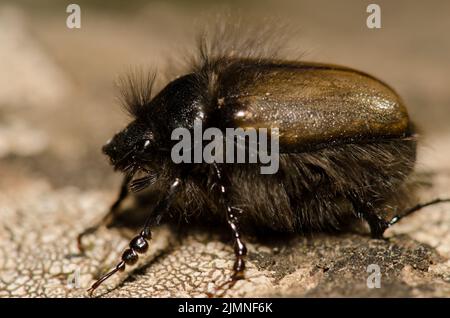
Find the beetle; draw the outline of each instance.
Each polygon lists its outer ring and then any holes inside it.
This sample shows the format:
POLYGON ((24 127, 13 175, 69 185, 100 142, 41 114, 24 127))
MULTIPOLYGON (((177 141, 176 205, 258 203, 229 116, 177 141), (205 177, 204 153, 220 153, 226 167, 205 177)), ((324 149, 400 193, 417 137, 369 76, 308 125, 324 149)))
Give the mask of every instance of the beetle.
POLYGON ((111 221, 117 214, 120 205, 130 191, 153 190, 159 195, 146 220, 142 230, 130 243, 117 266, 94 283, 89 291, 93 291, 110 276, 137 262, 139 255, 146 252, 151 235, 151 227, 165 219, 172 218, 194 222, 199 219, 218 220, 228 225, 232 233, 235 256, 232 276, 227 283, 230 287, 238 280, 244 277, 246 249, 242 234, 248 228, 268 229, 272 231, 305 233, 315 231, 340 231, 353 222, 362 219, 366 221, 374 238, 382 238, 384 231, 404 217, 425 206, 448 200, 436 200, 407 209, 400 213, 409 197, 408 177, 413 170, 416 158, 417 136, 403 101, 390 86, 369 74, 349 68, 335 65, 281 59, 254 54, 236 54, 236 49, 214 51, 202 42, 198 59, 190 71, 172 81, 157 94, 152 97, 153 75, 136 80, 128 77, 123 93, 125 106, 134 119, 123 131, 116 134, 102 149, 116 170, 123 171, 125 175, 118 198, 102 221, 79 235, 78 242, 81 250, 83 236, 94 232, 98 227, 111 221), (170 158, 171 132, 180 127, 192 130, 196 120, 200 120, 204 127, 227 128, 279 128, 280 164, 278 172, 271 175, 261 175, 257 165, 208 163, 194 164, 175 164, 170 158))

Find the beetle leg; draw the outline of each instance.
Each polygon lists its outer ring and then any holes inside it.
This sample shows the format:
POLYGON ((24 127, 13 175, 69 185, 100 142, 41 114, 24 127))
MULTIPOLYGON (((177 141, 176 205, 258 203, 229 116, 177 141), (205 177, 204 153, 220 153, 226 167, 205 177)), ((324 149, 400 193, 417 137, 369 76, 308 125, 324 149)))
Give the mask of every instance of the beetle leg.
POLYGON ((417 204, 417 205, 406 210, 402 213, 393 217, 388 223, 388 226, 391 226, 395 224, 403 218, 425 207, 432 205, 446 202, 450 202, 450 199, 442 199, 438 198, 431 201, 424 203, 417 204))
POLYGON ((379 239, 383 239, 383 234, 388 227, 390 226, 388 222, 382 218, 377 215, 374 210, 369 203, 365 204, 351 200, 356 213, 360 215, 365 219, 369 226, 372 238, 379 239))
POLYGON ((181 185, 181 179, 176 178, 170 186, 166 194, 158 203, 154 209, 154 212, 149 215, 146 220, 143 228, 139 235, 132 239, 129 244, 129 248, 124 251, 122 255, 121 260, 116 266, 116 267, 96 281, 88 290, 88 291, 91 296, 95 289, 99 287, 102 283, 118 271, 123 271, 127 265, 132 265, 136 263, 138 259, 138 254, 142 254, 146 252, 148 248, 148 244, 147 240, 151 240, 151 226, 154 224, 159 224, 163 216, 168 212, 181 185))
POLYGON ((244 258, 247 253, 247 249, 244 243, 241 239, 239 224, 238 213, 233 212, 234 208, 229 203, 229 194, 228 190, 229 186, 229 181, 226 176, 224 170, 215 163, 213 163, 214 172, 217 179, 218 188, 220 195, 220 203, 226 210, 227 221, 229 226, 232 231, 234 243, 235 262, 233 268, 233 273, 229 280, 218 287, 221 289, 227 285, 231 288, 239 280, 244 278, 245 263, 244 258))
POLYGON ((85 235, 88 235, 96 232, 101 226, 109 224, 114 218, 119 210, 120 205, 123 201, 128 195, 129 191, 128 187, 131 177, 127 175, 124 178, 122 182, 119 194, 117 198, 110 208, 108 213, 96 224, 83 230, 77 237, 77 243, 79 251, 83 254, 85 252, 82 240, 85 235))

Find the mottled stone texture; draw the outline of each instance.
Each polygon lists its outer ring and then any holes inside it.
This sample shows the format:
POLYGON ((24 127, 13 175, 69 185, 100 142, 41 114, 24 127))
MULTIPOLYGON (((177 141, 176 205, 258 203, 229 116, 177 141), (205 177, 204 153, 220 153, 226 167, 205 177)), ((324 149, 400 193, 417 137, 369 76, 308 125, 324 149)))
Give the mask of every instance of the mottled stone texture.
MULTIPOLYGON (((64 24, 66 12, 58 6, 42 9, 18 2, 14 7, 0 6, 0 69, 0 204, 0 297, 86 297, 86 289, 94 279, 116 264, 129 239, 137 231, 128 222, 86 237, 87 251, 85 257, 78 254, 75 240, 78 233, 101 217, 114 199, 120 182, 99 150, 103 142, 127 122, 114 99, 113 78, 131 64, 148 64, 160 66, 170 50, 172 42, 184 44, 191 38, 178 34, 179 30, 189 30, 197 12, 174 5, 140 5, 137 11, 110 11, 101 14, 86 6, 81 30, 68 30, 64 24)), ((371 73, 385 80, 399 91, 421 131, 417 172, 422 185, 420 200, 450 196, 450 166, 449 93, 450 43, 442 30, 448 30, 450 21, 438 16, 450 11, 450 3, 437 1, 433 5, 380 1, 385 17, 383 29, 367 31, 364 25, 366 12, 360 1, 347 1, 344 10, 331 2, 298 3, 296 9, 269 1, 255 9, 250 3, 242 8, 243 13, 251 11, 262 16, 275 12, 298 23, 305 32, 293 38, 303 49, 313 48, 310 59, 347 65, 371 73), (413 32, 409 21, 415 21, 421 32, 413 32)), ((339 296, 388 297, 450 296, 450 203, 427 208, 402 221, 386 233, 387 240, 374 240, 360 231, 338 235, 318 234, 307 237, 289 235, 257 237, 245 235, 249 247, 247 279, 236 284, 225 296, 295 296, 314 297, 339 296), (375 263, 381 268, 381 288, 367 288, 367 267, 375 263)), ((234 259, 228 229, 194 226, 180 228, 166 224, 154 230, 149 252, 140 264, 111 279, 95 292, 98 297, 128 297, 203 296, 229 277, 234 259)), ((127 215, 137 215, 132 206, 127 215)))

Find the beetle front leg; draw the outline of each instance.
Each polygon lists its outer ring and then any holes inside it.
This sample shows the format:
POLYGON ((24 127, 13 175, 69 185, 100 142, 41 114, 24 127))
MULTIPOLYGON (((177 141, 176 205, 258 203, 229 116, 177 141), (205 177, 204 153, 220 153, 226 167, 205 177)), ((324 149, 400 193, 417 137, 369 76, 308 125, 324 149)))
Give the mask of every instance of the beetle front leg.
POLYGON ((127 265, 134 265, 138 260, 138 254, 142 254, 146 252, 148 248, 148 244, 147 240, 151 240, 151 226, 155 224, 159 224, 162 218, 169 210, 174 200, 176 194, 179 190, 181 186, 181 179, 176 178, 171 184, 164 198, 160 200, 154 209, 153 213, 148 216, 143 228, 139 235, 132 239, 129 244, 129 248, 124 251, 122 255, 121 260, 116 266, 116 267, 95 282, 88 291, 91 296, 93 291, 101 285, 106 280, 118 271, 123 271, 127 265))
POLYGON ((233 207, 229 203, 229 191, 230 183, 226 174, 223 168, 214 163, 213 165, 215 177, 216 177, 219 190, 220 200, 222 207, 226 209, 227 222, 233 234, 234 245, 235 261, 233 268, 233 273, 229 281, 219 286, 219 290, 227 284, 230 288, 239 280, 244 278, 245 263, 244 259, 247 254, 247 249, 241 238, 239 223, 238 214, 233 211, 233 207))
POLYGON ((122 182, 119 194, 116 200, 112 205, 108 213, 96 224, 83 230, 77 237, 77 243, 79 251, 83 254, 85 252, 82 240, 84 236, 94 233, 103 225, 108 225, 114 218, 119 210, 121 204, 128 195, 129 191, 128 186, 132 176, 126 175, 122 182))

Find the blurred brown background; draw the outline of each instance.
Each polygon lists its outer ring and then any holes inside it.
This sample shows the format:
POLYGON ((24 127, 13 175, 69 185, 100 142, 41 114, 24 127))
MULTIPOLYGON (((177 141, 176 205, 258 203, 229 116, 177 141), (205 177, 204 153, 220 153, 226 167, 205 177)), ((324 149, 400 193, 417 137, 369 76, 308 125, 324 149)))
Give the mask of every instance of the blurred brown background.
MULTIPOLYGON (((119 176, 114 173, 100 152, 100 146, 129 120, 119 107, 114 81, 130 67, 136 65, 163 68, 168 57, 176 58, 186 54, 182 47, 192 47, 196 28, 204 19, 222 11, 237 13, 252 23, 258 18, 276 18, 293 26, 295 30, 290 44, 305 52, 304 59, 345 65, 368 72, 390 84, 401 95, 421 130, 422 145, 420 149, 418 170, 430 176, 434 186, 426 191, 429 197, 449 195, 450 115, 450 18, 450 1, 375 1, 381 8, 382 29, 368 29, 366 6, 374 1, 299 1, 256 0, 246 1, 166 1, 74 1, 81 6, 81 29, 67 29, 66 1, 29 1, 0 1, 0 226, 0 295, 41 296, 84 295, 81 290, 75 291, 59 285, 61 272, 65 278, 81 267, 83 286, 89 283, 100 265, 111 266, 126 240, 116 234, 111 244, 110 231, 98 234, 107 237, 98 242, 100 255, 95 251, 87 258, 66 259, 60 255, 74 253, 74 238, 77 232, 101 216, 113 198, 119 184, 119 176), (57 269, 51 272, 52 263, 57 269)), ((405 242, 425 251, 441 267, 432 270, 425 268, 405 280, 405 269, 418 267, 406 262, 392 273, 392 286, 376 295, 449 295, 448 273, 450 252, 449 219, 442 207, 435 207, 436 212, 412 218, 409 225, 399 226, 399 232, 410 236, 405 242), (432 286, 429 293, 416 289, 419 284, 432 286), (434 217, 434 227, 419 227, 434 217)), ((301 254, 291 269, 272 268, 268 271, 281 277, 295 273, 301 268, 308 268, 298 276, 306 280, 286 288, 268 273, 264 263, 274 255, 270 247, 264 262, 255 242, 253 261, 269 295, 331 295, 324 275, 317 278, 309 266, 316 268, 318 263, 305 264, 301 254)), ((150 289, 141 294, 132 289, 133 283, 125 281, 125 295, 200 295, 205 281, 181 288, 150 289)), ((369 295, 363 279, 344 290, 355 290, 348 295, 369 295)), ((205 258, 205 271, 214 266, 222 268, 217 275, 225 277, 228 269, 205 258)), ((226 244, 218 243, 221 259, 231 260, 231 253, 226 244)), ((255 295, 253 284, 234 295, 255 295)), ((203 249, 202 238, 192 239, 197 249, 203 249)), ((190 254, 189 248, 182 245, 177 252, 190 254)), ((153 279, 159 279, 152 268, 146 270, 153 279)), ((361 273, 352 275, 364 275, 364 259, 361 255, 361 273)), ((402 265, 402 249, 396 257, 402 265)), ((352 237, 346 237, 347 242, 352 250, 352 237)), ((328 262, 322 255, 316 262, 328 262)), ((318 253, 313 245, 308 253, 318 253)), ((172 274, 162 274, 170 282, 172 274)), ((337 244, 331 239, 322 244, 337 244)), ((375 249, 390 247, 376 244, 375 249)), ((330 261, 336 256, 328 253, 330 261)), ((340 277, 330 278, 337 283, 340 277)))

